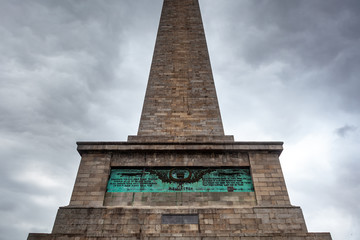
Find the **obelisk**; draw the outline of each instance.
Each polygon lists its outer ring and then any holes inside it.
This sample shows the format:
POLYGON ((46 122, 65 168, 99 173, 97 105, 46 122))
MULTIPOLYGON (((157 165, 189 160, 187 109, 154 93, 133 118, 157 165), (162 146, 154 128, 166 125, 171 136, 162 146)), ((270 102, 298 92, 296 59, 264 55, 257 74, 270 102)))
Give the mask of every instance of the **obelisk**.
POLYGON ((164 0, 163 7, 145 99, 138 132, 136 136, 129 136, 127 142, 78 142, 78 151, 81 156, 81 160, 69 206, 59 208, 52 232, 48 234, 29 234, 28 240, 118 240, 122 239, 167 240, 213 240, 217 239, 238 240, 331 240, 330 233, 308 233, 301 208, 291 205, 280 164, 279 157, 283 149, 283 142, 235 142, 232 137, 224 134, 205 37, 198 0, 164 0))
POLYGON ((217 140, 233 140, 232 136, 225 137, 216 93, 209 56, 205 36, 199 5, 198 1, 188 0, 175 1, 171 0, 165 0, 163 7, 149 78, 137 137, 130 136, 129 141, 195 141, 207 139, 212 141, 217 140))

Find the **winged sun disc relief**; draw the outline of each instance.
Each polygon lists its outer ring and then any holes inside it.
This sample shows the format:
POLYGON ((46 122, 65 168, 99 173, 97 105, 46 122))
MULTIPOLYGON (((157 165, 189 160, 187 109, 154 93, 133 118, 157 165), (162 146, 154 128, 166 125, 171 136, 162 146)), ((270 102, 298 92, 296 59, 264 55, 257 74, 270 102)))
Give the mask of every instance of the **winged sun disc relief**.
POLYGON ((254 190, 249 168, 197 168, 134 168, 112 169, 107 188, 107 192, 253 192, 254 190))

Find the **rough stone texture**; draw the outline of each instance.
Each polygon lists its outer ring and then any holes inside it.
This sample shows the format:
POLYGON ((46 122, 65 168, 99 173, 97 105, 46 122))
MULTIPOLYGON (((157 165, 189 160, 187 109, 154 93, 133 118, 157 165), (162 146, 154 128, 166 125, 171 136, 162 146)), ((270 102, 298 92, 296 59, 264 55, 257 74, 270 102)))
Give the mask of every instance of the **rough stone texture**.
POLYGON ((142 234, 145 236, 155 234, 159 235, 164 233, 196 235, 206 234, 217 235, 222 234, 228 236, 236 234, 256 234, 285 233, 302 234, 307 232, 301 210, 297 207, 247 208, 170 208, 163 209, 159 207, 155 209, 151 208, 81 208, 67 207, 59 209, 53 230, 53 234, 82 234, 92 236, 118 236, 130 234, 142 234), (199 224, 161 224, 161 214, 199 214, 199 224))
POLYGON ((247 236, 211 236, 207 235, 203 236, 189 236, 185 234, 177 234, 180 236, 175 236, 172 234, 161 234, 157 236, 139 236, 137 235, 133 236, 111 237, 99 237, 94 236, 90 237, 86 237, 77 235, 59 235, 35 234, 31 234, 28 240, 140 240, 138 239, 145 240, 331 240, 331 237, 329 233, 310 233, 308 234, 274 234, 247 236))
POLYGON ((279 160, 279 156, 282 150, 282 143, 272 142, 248 143, 236 142, 229 144, 206 143, 193 145, 176 143, 150 144, 141 145, 121 142, 122 143, 93 143, 89 145, 85 143, 78 143, 78 149, 82 155, 82 159, 71 199, 70 206, 185 206, 233 206, 264 205, 279 206, 290 205, 288 195, 279 160), (151 167, 170 166, 186 167, 191 166, 220 167, 250 167, 256 193, 177 193, 106 193, 106 187, 111 167, 151 167))
POLYGON ((235 206, 239 205, 248 206, 255 206, 256 204, 255 194, 252 192, 224 192, 220 194, 215 192, 190 193, 188 192, 180 193, 182 192, 174 193, 143 193, 139 192, 133 193, 109 193, 111 192, 105 194, 104 206, 155 206, 183 206, 202 207, 206 206, 210 207, 219 206, 235 206))
POLYGON ((296 240, 315 239, 327 240, 331 239, 330 234, 318 233, 320 234, 308 234, 301 210, 297 207, 278 207, 228 208, 169 208, 165 209, 161 208, 80 208, 67 207, 59 209, 52 235, 30 235, 29 240, 36 239, 67 239, 250 239, 254 240, 259 239, 292 239, 296 240), (161 214, 198 214, 199 218, 199 224, 161 224, 161 214))
POLYGON ((282 149, 282 142, 234 142, 233 137, 224 135, 199 7, 198 0, 164 0, 164 3, 144 105, 137 136, 129 136, 128 142, 78 142, 78 150, 82 157, 69 206, 60 208, 51 234, 29 234, 28 240, 115 240, 119 239, 202 240, 228 239, 227 240, 331 240, 330 233, 308 233, 301 209, 290 204, 286 187, 279 160, 282 149), (106 189, 111 169, 117 167, 196 167, 250 167, 255 192, 200 193, 107 193, 106 189), (164 224, 161 220, 164 214, 189 214, 198 216, 199 224, 164 224))
POLYGON ((195 136, 143 136, 135 135, 137 136, 129 135, 128 138, 128 142, 148 143, 161 142, 178 142, 182 143, 187 142, 191 143, 198 142, 215 142, 220 143, 229 142, 229 143, 234 141, 234 137, 231 135, 225 135, 221 136, 209 135, 205 136, 201 135, 195 136))
MULTIPOLYGON (((77 149, 81 156, 85 153, 94 152, 110 152, 114 153, 128 151, 158 151, 156 150, 165 151, 181 151, 196 152, 208 151, 210 150, 223 152, 232 151, 239 151, 243 152, 252 151, 266 151, 277 152, 280 156, 280 154, 283 149, 283 142, 243 142, 221 143, 206 142, 174 143, 164 143, 160 142, 154 143, 144 143, 122 142, 77 142, 77 149)), ((172 164, 168 162, 167 164, 172 164)))
POLYGON ((74 239, 78 240, 99 239, 225 239, 261 239, 328 240, 332 238, 329 233, 313 234, 307 232, 305 222, 300 208, 291 206, 287 192, 279 161, 279 156, 282 150, 282 143, 272 142, 268 143, 238 142, 222 144, 210 143, 178 143, 138 144, 122 142, 116 143, 78 143, 78 148, 82 158, 70 204, 69 206, 60 208, 57 215, 52 234, 30 234, 28 240, 39 239, 74 239), (111 167, 121 166, 207 166, 211 167, 232 166, 250 167, 254 185, 254 192, 246 193, 106 193, 106 187, 111 167), (161 224, 161 214, 199 214, 199 224, 161 224))
POLYGON ((139 127, 138 136, 130 136, 128 141, 186 141, 187 137, 200 136, 199 140, 206 138, 212 140, 217 138, 222 140, 231 138, 225 138, 213 78, 205 36, 199 6, 198 0, 183 0, 179 1, 165 0, 163 7, 154 53, 148 84, 139 127))
POLYGON ((215 167, 236 166, 249 166, 249 158, 247 154, 236 151, 228 151, 226 152, 217 150, 197 151, 190 151, 172 150, 162 151, 156 150, 150 151, 143 151, 129 152, 117 153, 112 156, 111 167, 124 166, 147 166, 151 167, 162 166, 211 166, 215 167))
POLYGON ((251 152, 249 154, 251 170, 252 177, 256 193, 256 197, 258 205, 289 205, 290 202, 281 167, 279 160, 279 156, 277 153, 263 152, 251 152))
POLYGON ((83 156, 80 164, 72 195, 70 205, 75 206, 102 206, 106 190, 106 185, 109 177, 110 171, 110 154, 98 154, 100 153, 92 154, 91 153, 83 156))

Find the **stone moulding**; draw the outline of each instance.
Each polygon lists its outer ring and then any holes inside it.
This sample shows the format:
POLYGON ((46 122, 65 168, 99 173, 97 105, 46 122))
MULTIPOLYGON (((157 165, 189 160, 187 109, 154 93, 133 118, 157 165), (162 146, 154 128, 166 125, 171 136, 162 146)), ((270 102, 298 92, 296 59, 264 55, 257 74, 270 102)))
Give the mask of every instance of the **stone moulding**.
POLYGON ((154 143, 146 142, 148 143, 122 142, 77 142, 77 149, 81 156, 84 152, 95 151, 152 151, 150 150, 162 151, 212 151, 216 150, 221 151, 231 150, 238 151, 270 151, 278 153, 280 155, 283 149, 283 142, 241 142, 221 143, 207 142, 201 143, 197 142, 175 143, 154 143))

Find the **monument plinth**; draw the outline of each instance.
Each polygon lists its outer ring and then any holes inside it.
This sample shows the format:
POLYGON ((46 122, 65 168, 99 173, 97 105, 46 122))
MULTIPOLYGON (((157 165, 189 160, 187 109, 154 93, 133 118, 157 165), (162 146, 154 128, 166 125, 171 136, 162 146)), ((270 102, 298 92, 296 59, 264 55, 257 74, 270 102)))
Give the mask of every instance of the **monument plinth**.
POLYGON ((78 142, 78 152, 82 156, 74 188, 69 205, 59 209, 51 234, 29 234, 28 240, 40 239, 45 240, 73 239, 81 240, 152 239, 194 239, 203 240, 218 239, 257 240, 280 239, 307 240, 331 240, 330 233, 308 233, 301 209, 291 205, 279 161, 279 157, 283 149, 283 142, 235 142, 232 136, 225 136, 223 128, 201 17, 198 0, 164 0, 163 7, 153 59, 138 132, 136 136, 129 136, 127 142, 78 142))

